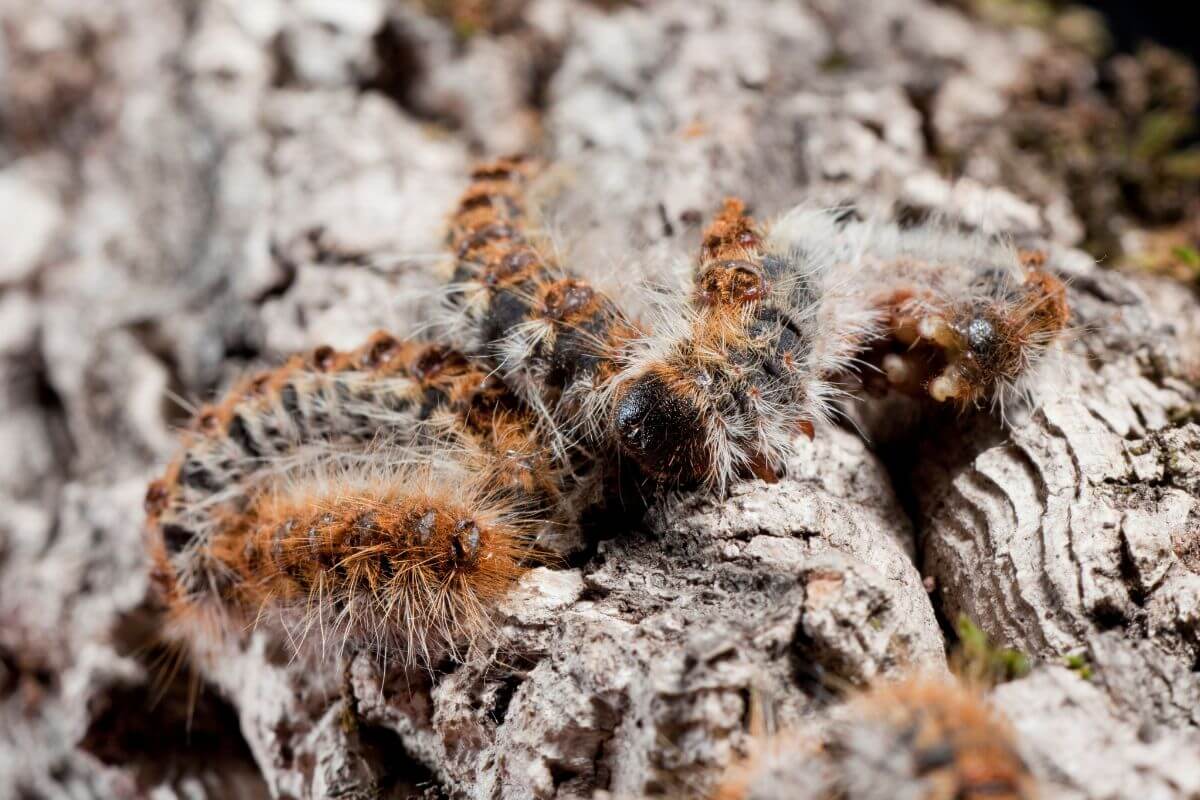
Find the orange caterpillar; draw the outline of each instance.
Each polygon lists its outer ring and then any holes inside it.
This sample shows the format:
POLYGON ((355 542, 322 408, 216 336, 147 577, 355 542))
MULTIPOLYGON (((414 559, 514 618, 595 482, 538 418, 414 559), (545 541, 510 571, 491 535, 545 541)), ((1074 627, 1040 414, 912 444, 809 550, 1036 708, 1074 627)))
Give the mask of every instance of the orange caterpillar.
POLYGON ((875 685, 849 703, 843 716, 833 723, 823 742, 794 734, 761 737, 752 744, 749 756, 728 769, 711 795, 712 800, 1031 800, 1037 796, 1035 780, 1019 754, 1009 726, 989 709, 976 692, 946 678, 910 677, 897 683, 875 685))
POLYGON ((637 342, 612 390, 614 428, 624 451, 659 480, 701 481, 718 488, 747 472, 772 481, 780 471, 798 433, 813 436, 815 425, 830 419, 835 391, 830 379, 848 367, 851 358, 873 333, 874 314, 857 309, 855 299, 841 290, 827 264, 809 259, 771 230, 761 230, 738 199, 729 199, 706 232, 690 296, 664 305, 654 331, 637 342))
POLYGON ((268 623, 286 632, 298 650, 309 636, 323 647, 367 647, 383 656, 428 665, 447 654, 457 655, 489 633, 490 610, 534 561, 547 557, 538 544, 540 520, 499 487, 497 477, 447 458, 403 467, 319 465, 259 493, 242 514, 232 514, 213 537, 209 553, 235 577, 222 600, 226 614, 243 625, 268 623))
POLYGON ((891 224, 862 221, 841 222, 830 212, 801 210, 781 221, 782 235, 797 249, 851 277, 862 307, 878 310, 881 332, 862 357, 878 369, 879 378, 864 376, 868 388, 878 391, 890 388, 967 408, 986 403, 1002 408, 1028 398, 1042 367, 1068 329, 1070 316, 1065 285, 1045 268, 1045 254, 1019 250, 985 234, 967 234, 936 223, 907 229, 891 224))
POLYGON ((436 345, 398 340, 381 332, 355 351, 340 353, 325 347, 243 382, 218 405, 202 410, 164 478, 151 484, 146 501, 156 581, 180 638, 187 640, 245 627, 266 616, 277 618, 291 632, 297 619, 341 632, 357 645, 374 645, 412 657, 432 653, 429 634, 417 640, 409 632, 417 625, 448 643, 495 593, 495 586, 531 557, 554 528, 570 520, 562 466, 550 457, 533 419, 495 378, 454 352, 436 345), (450 561, 431 560, 429 548, 450 548, 450 561), (478 575, 475 593, 449 591, 478 575), (445 538, 444 527, 464 524, 456 537, 445 538), (332 617, 296 613, 301 605, 322 615, 337 609, 332 617), (441 587, 424 595, 418 586, 441 587))
POLYGON ((604 390, 619 370, 624 344, 637 334, 637 329, 604 294, 547 258, 540 243, 525 228, 526 209, 524 191, 534 167, 520 159, 503 159, 478 167, 451 220, 449 239, 456 265, 444 327, 447 338, 466 353, 492 364, 524 401, 551 421, 562 442, 603 442, 604 390))

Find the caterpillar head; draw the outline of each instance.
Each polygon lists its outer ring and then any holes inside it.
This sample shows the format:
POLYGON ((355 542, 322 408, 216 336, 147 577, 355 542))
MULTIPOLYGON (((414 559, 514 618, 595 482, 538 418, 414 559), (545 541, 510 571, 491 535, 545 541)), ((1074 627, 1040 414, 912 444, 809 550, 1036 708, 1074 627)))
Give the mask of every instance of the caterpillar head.
POLYGON ((614 425, 623 453, 634 460, 647 474, 659 479, 673 478, 682 484, 695 483, 707 474, 713 459, 705 429, 706 412, 694 394, 683 389, 679 377, 660 369, 651 369, 629 381, 619 394, 614 413, 614 425))
POLYGON ((923 387, 934 400, 968 406, 990 399, 1003 403, 1005 396, 1026 379, 1031 368, 1045 355, 1050 345, 1064 333, 1070 318, 1064 285, 1057 278, 1038 269, 1031 269, 1018 278, 1005 271, 992 270, 981 273, 969 295, 946 303, 946 297, 925 304, 916 315, 903 311, 896 329, 898 342, 909 348, 908 353, 885 356, 883 367, 892 383, 904 385, 925 371, 929 376, 923 387), (915 363, 922 358, 927 365, 923 369, 915 363))
POLYGON ((611 422, 623 453, 659 482, 685 485, 701 483, 720 490, 737 476, 752 475, 773 481, 781 470, 798 431, 812 435, 814 420, 825 417, 827 387, 817 378, 814 320, 793 315, 788 301, 796 286, 768 287, 756 265, 745 262, 723 262, 710 267, 697 281, 697 294, 691 301, 664 308, 657 331, 636 344, 625 369, 614 382, 611 422))

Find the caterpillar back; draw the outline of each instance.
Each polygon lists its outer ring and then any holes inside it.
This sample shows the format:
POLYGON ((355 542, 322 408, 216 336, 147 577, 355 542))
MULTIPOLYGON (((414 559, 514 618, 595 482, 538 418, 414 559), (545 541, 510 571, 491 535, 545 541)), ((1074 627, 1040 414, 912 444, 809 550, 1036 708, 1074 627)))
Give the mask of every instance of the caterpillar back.
POLYGON ((887 795, 880 787, 905 787, 912 796, 936 800, 1028 800, 1036 796, 1035 782, 1016 747, 1010 726, 991 711, 977 693, 956 682, 938 678, 909 678, 898 683, 878 685, 854 701, 851 719, 841 726, 829 746, 832 757, 840 761, 841 781, 849 796, 867 799, 903 796, 903 791, 887 795))
POLYGON ((604 391, 620 368, 622 347, 638 331, 607 296, 548 256, 549 247, 530 230, 527 189, 535 167, 521 159, 503 159, 478 167, 451 220, 449 242, 456 264, 443 329, 447 338, 464 351, 493 365, 524 401, 552 423, 564 450, 577 442, 595 445, 605 440, 598 420, 603 418, 604 391))
POLYGON ((222 598, 226 610, 244 624, 268 624, 285 632, 297 650, 365 648, 387 657, 428 666, 447 654, 458 656, 489 633, 492 608, 531 564, 547 555, 537 547, 542 521, 528 508, 522 509, 491 475, 467 469, 451 459, 425 453, 415 463, 393 469, 375 464, 319 464, 259 493, 244 513, 232 516, 213 538, 212 557, 228 567, 235 578, 222 598))

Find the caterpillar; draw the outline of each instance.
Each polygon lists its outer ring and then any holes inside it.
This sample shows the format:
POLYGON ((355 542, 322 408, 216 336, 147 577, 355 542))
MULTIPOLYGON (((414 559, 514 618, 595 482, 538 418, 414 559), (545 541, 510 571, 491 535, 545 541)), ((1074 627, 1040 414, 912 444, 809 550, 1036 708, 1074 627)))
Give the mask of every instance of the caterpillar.
POLYGON ((755 737, 747 757, 731 766, 719 780, 710 797, 714 800, 885 800, 1030 800, 1037 796, 1036 781, 1018 751, 1010 727, 985 704, 978 693, 955 681, 940 677, 910 676, 898 682, 875 684, 850 702, 822 739, 791 732, 755 737))
POLYGON ((446 338, 465 353, 495 366, 499 374, 528 405, 541 413, 558 433, 557 440, 565 453, 573 444, 596 445, 605 442, 605 389, 619 370, 625 344, 639 333, 637 328, 605 294, 546 255, 547 246, 529 231, 526 191, 536 166, 520 158, 507 158, 477 167, 451 219, 448 239, 455 265, 442 327, 446 338))
POLYGON ((146 503, 155 581, 180 640, 195 640, 254 624, 266 611, 285 623, 296 620, 299 592, 337 599, 337 629, 363 647, 374 641, 409 658, 433 652, 426 642, 407 633, 418 619, 430 630, 468 629, 499 581, 538 552, 557 528, 572 522, 565 467, 550 455, 536 421, 494 376, 442 345, 403 340, 379 332, 360 348, 344 353, 325 347, 241 382, 221 403, 202 409, 164 477, 149 486, 146 503), (452 549, 449 560, 432 558, 430 547, 452 549), (421 585, 441 586, 441 595, 422 594, 421 585), (443 565, 426 575, 425 563, 443 565), (447 539, 445 525, 459 532, 447 539), (432 604, 420 612, 420 597, 432 604), (413 560, 404 569, 404 552, 413 560))
POLYGON ((705 232, 690 294, 663 305, 652 334, 637 340, 611 390, 615 430, 624 451, 654 476, 723 487, 737 476, 750 473, 771 481, 779 474, 797 433, 813 436, 815 427, 832 417, 831 399, 838 393, 830 378, 845 370, 863 342, 873 336, 874 314, 855 310, 853 296, 844 291, 827 262, 809 259, 786 238, 787 227, 761 230, 739 199, 729 198, 705 232))
POLYGON ((960 233, 936 222, 915 230, 873 221, 848 221, 844 212, 798 208, 763 228, 747 215, 742 201, 731 197, 705 231, 689 296, 665 305, 651 333, 635 341, 610 389, 615 431, 624 452, 659 479, 697 481, 720 487, 748 472, 771 481, 780 471, 798 432, 812 437, 815 427, 831 419, 849 378, 875 393, 893 389, 965 409, 989 403, 1000 409, 1029 400, 1041 367, 1067 331, 1070 318, 1065 285, 1046 268, 1044 253, 1018 250, 998 239, 960 233))
POLYGON ((871 370, 858 370, 866 388, 877 393, 891 389, 966 408, 987 404, 1000 408, 1028 400, 1041 368, 1067 333, 1071 317, 1065 285, 1047 267, 1045 252, 1020 250, 999 238, 962 232, 936 221, 910 228, 876 221, 848 219, 834 212, 802 210, 786 216, 780 224, 791 246, 814 260, 828 263, 851 278, 861 305, 877 314, 878 333, 859 357, 871 370))
POLYGON ((236 578, 222 600, 242 624, 267 622, 284 631, 299 651, 307 636, 319 637, 321 646, 368 648, 384 657, 429 666, 445 655, 456 656, 488 635, 490 611, 532 562, 550 557, 537 543, 544 510, 520 507, 492 476, 433 451, 406 465, 319 463, 258 493, 244 512, 232 514, 213 537, 209 552, 236 578))

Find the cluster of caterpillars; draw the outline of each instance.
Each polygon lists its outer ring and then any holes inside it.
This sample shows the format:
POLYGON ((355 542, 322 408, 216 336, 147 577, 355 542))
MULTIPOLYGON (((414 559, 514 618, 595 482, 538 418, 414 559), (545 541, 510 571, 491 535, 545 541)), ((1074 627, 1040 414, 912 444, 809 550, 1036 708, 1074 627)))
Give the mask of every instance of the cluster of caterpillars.
POLYGON ((800 437, 821 435, 841 393, 892 389, 967 409, 1016 397, 1068 327, 1065 289, 1037 254, 1019 252, 998 241, 941 229, 906 229, 800 208, 764 226, 738 200, 727 200, 704 233, 689 287, 657 305, 653 320, 634 319, 583 276, 556 260, 534 226, 529 189, 539 170, 529 161, 509 157, 479 167, 451 217, 447 239, 454 270, 439 326, 423 341, 379 333, 351 353, 322 348, 241 383, 220 402, 200 411, 183 438, 182 452, 146 496, 155 577, 177 640, 192 646, 266 625, 286 633, 299 652, 315 642, 382 652, 389 657, 424 665, 462 654, 488 635, 494 606, 530 566, 546 561, 617 463, 656 486, 724 489, 742 478, 776 479, 800 437))
MULTIPOLYGON (((181 452, 146 494, 154 582, 167 615, 166 635, 196 659, 260 626, 284 636, 297 655, 318 658, 347 647, 425 668, 487 650, 500 602, 529 568, 553 562, 615 471, 635 472, 646 485, 723 491, 737 479, 777 479, 800 438, 822 435, 841 395, 894 391, 967 409, 1019 400, 1068 327, 1067 292, 1040 255, 936 226, 906 230, 829 211, 798 208, 766 226, 753 218, 740 200, 728 199, 705 230, 687 287, 657 304, 652 319, 637 319, 563 262, 537 232, 529 190, 538 168, 523 159, 503 159, 479 167, 449 221, 448 250, 454 266, 439 324, 422 340, 380 332, 349 353, 322 347, 241 382, 218 403, 201 409, 182 438, 181 452)), ((852 719, 819 743, 786 734, 764 739, 718 783, 722 800, 783 797, 874 798, 872 786, 904 787, 914 798, 1030 798, 1029 777, 1000 723, 959 687, 916 680, 868 692, 851 705, 852 719)))

